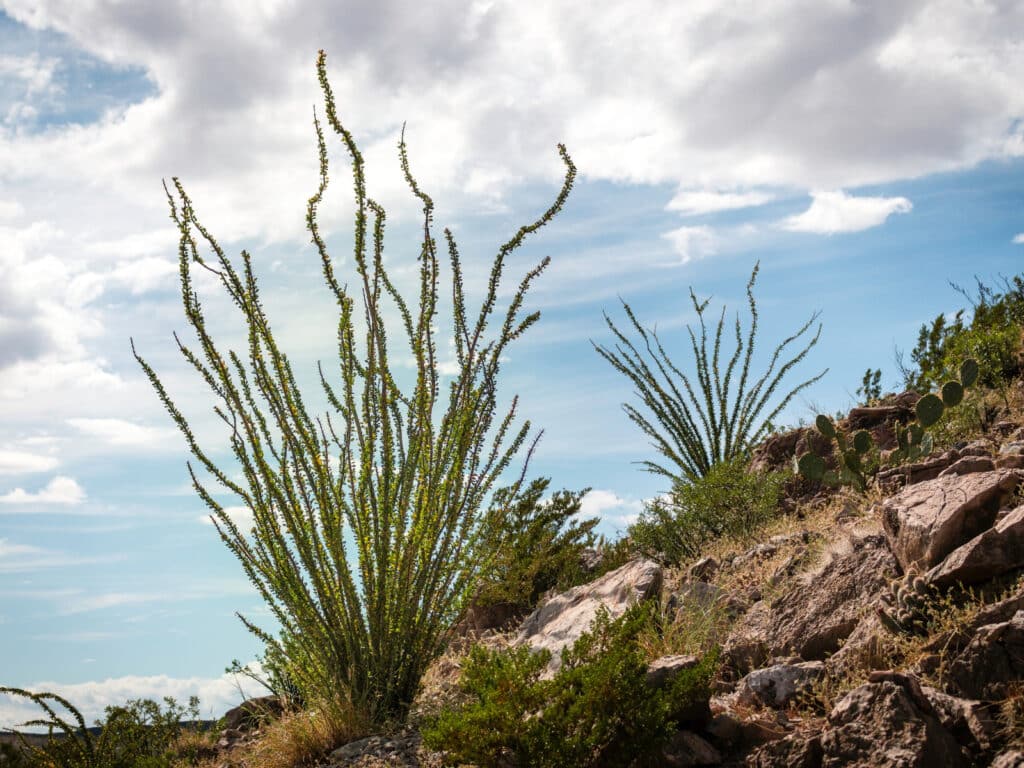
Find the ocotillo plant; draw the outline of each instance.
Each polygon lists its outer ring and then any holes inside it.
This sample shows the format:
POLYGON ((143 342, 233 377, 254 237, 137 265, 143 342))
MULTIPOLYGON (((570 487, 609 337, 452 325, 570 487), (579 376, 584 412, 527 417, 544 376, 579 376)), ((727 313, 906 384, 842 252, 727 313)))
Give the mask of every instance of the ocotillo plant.
POLYGON ((563 208, 576 174, 564 145, 558 147, 566 169, 563 185, 551 207, 500 247, 494 260, 482 306, 473 322, 465 301, 460 255, 450 230, 444 232, 452 275, 453 337, 457 371, 443 394, 436 343, 440 283, 438 249, 432 230, 433 202, 412 177, 403 136, 398 149, 406 182, 423 207, 418 306, 405 301, 383 265, 385 210, 367 195, 363 159, 352 136, 338 118, 322 51, 316 63, 328 122, 351 157, 355 196, 354 288, 340 280, 317 223, 318 207, 328 183, 328 159, 322 124, 314 114, 320 169, 319 187, 308 203, 306 223, 321 261, 324 279, 338 306, 338 369, 333 377, 320 366, 320 383, 333 412, 317 418, 309 414, 288 357, 275 341, 247 252, 238 268, 198 220, 193 204, 176 178, 167 200, 180 233, 179 257, 185 316, 198 337, 198 350, 177 341, 183 355, 220 399, 215 411, 226 424, 243 481, 211 459, 150 364, 138 361, 184 436, 193 456, 221 487, 237 495, 254 514, 251 537, 241 530, 189 464, 194 486, 211 511, 217 530, 281 624, 277 638, 242 619, 287 665, 287 672, 308 702, 336 696, 376 723, 404 718, 427 664, 442 650, 445 636, 490 556, 482 537, 483 509, 495 483, 528 439, 531 423, 517 424, 517 399, 506 412, 497 409, 498 375, 507 347, 539 319, 538 311, 522 316, 524 295, 549 262, 547 257, 525 274, 502 316, 492 317, 507 261, 528 235, 547 224, 563 208), (247 358, 217 345, 209 332, 191 272, 196 264, 217 276, 249 328, 247 358), (383 318, 386 301, 396 309, 400 322, 397 337, 405 336, 417 379, 410 391, 402 390, 392 372, 392 353, 383 318))
POLYGON ((761 416, 786 374, 803 359, 819 339, 822 326, 798 353, 780 365, 782 352, 806 333, 818 317, 816 312, 797 332, 782 341, 775 349, 765 373, 752 383, 750 366, 755 346, 758 316, 753 290, 760 263, 754 265, 746 290, 752 323, 744 340, 738 313, 735 322, 735 350, 723 368, 721 343, 726 320, 723 306, 710 352, 705 315, 710 299, 699 301, 691 288, 690 297, 699 320, 700 342, 693 329, 687 325, 695 364, 696 387, 668 356, 656 331, 644 329, 626 301, 621 303, 640 340, 634 344, 605 313, 606 322, 617 340, 613 349, 594 343, 595 350, 633 383, 651 418, 629 403, 622 405, 629 418, 651 439, 655 448, 671 464, 667 466, 650 461, 640 462, 647 470, 679 482, 692 482, 707 475, 714 465, 744 455, 769 432, 773 421, 795 395, 824 376, 828 369, 796 386, 781 398, 766 417, 761 416), (736 372, 739 378, 735 392, 730 391, 736 372))

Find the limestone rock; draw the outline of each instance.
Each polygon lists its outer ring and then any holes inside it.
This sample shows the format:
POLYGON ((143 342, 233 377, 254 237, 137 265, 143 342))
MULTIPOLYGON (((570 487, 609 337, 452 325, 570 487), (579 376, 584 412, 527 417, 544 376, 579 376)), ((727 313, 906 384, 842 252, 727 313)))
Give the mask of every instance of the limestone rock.
POLYGON ((989 751, 998 735, 999 724, 989 707, 979 701, 958 698, 927 686, 922 686, 922 691, 942 724, 957 740, 960 744, 968 746, 973 755, 977 757, 989 751))
POLYGON ((831 560, 820 573, 815 573, 783 590, 770 604, 766 601, 757 602, 734 626, 724 645, 723 652, 735 668, 744 671, 757 667, 771 656, 794 654, 807 661, 823 659, 838 649, 840 645, 854 630, 877 596, 895 573, 897 564, 881 536, 865 536, 853 543, 852 550, 831 560))
POLYGON ((671 655, 657 658, 648 665, 645 681, 651 688, 661 688, 671 683, 683 670, 690 669, 698 665, 699 657, 692 655, 671 655))
POLYGON ((882 523, 891 548, 904 571, 913 567, 931 568, 940 562, 952 551, 992 525, 1001 505, 1008 499, 1020 482, 1020 474, 1009 469, 965 475, 950 475, 923 482, 906 489, 882 504, 882 523))
POLYGON ((857 766, 877 768, 907 768, 911 767, 934 768, 941 766, 957 767, 968 765, 955 739, 942 725, 926 701, 922 704, 901 684, 888 680, 864 684, 850 692, 836 704, 829 716, 830 727, 821 735, 822 766, 857 766))
POLYGON ((1000 754, 991 763, 990 768, 1024 768, 1024 752, 1014 749, 1000 754))
POLYGON ((552 655, 548 670, 551 675, 561 667, 561 651, 570 646, 584 633, 589 630, 600 609, 604 608, 612 618, 616 618, 637 602, 657 594, 661 588, 663 573, 661 566, 651 560, 639 559, 630 562, 587 584, 581 585, 549 598, 523 621, 515 643, 528 645, 535 650, 548 649, 552 655))
POLYGON ((939 477, 951 475, 962 475, 995 470, 996 468, 994 460, 987 456, 965 455, 961 452, 963 457, 953 463, 941 472, 940 471, 939 477))
POLYGON ((825 666, 821 660, 791 664, 778 664, 755 670, 747 674, 737 685, 737 700, 742 704, 768 706, 777 708, 786 706, 799 694, 805 691, 823 674, 825 666))
POLYGON ((819 737, 804 738, 796 735, 792 735, 780 740, 771 742, 760 747, 747 757, 746 765, 752 768, 821 768, 823 755, 821 742, 819 737))
POLYGON ((971 585, 982 583, 1000 575, 1024 566, 1024 505, 1018 507, 993 527, 975 537, 955 550, 926 574, 926 579, 934 585, 943 588, 956 584, 971 585))
POLYGON ((960 459, 959 451, 952 449, 937 455, 931 456, 921 461, 885 469, 880 471, 877 476, 878 482, 882 488, 891 490, 917 484, 938 477, 941 472, 960 459))
POLYGON ((693 766, 713 766, 722 764, 722 757, 716 748, 695 733, 683 730, 676 733, 672 738, 662 749, 662 765, 672 768, 689 768, 693 766))
POLYGON ((967 698, 994 701, 1004 699, 1015 684, 1024 679, 1024 611, 1018 611, 1010 621, 980 627, 968 645, 954 660, 949 669, 948 680, 955 690, 967 698))

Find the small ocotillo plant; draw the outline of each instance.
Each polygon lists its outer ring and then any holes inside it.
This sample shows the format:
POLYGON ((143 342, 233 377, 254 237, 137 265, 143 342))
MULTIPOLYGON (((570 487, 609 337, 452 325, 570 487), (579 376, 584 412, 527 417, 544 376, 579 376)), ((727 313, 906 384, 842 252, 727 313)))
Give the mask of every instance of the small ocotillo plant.
POLYGON ((691 287, 690 297, 699 321, 699 341, 693 328, 687 326, 694 358, 696 386, 668 356, 656 331, 643 328, 629 304, 622 300, 624 310, 640 341, 630 340, 605 313, 605 321, 617 340, 614 349, 593 343, 597 352, 632 382, 651 417, 629 403, 622 405, 629 418, 648 436, 659 453, 668 461, 668 466, 647 460, 640 463, 649 471, 679 482, 692 482, 707 475, 714 465, 746 454, 770 431, 772 423, 794 396, 823 377, 828 369, 801 383, 784 395, 766 417, 760 416, 772 400, 783 378, 804 358, 820 337, 821 327, 796 355, 784 362, 779 361, 787 347, 801 338, 819 317, 817 312, 795 333, 778 344, 762 377, 752 381, 750 369, 759 318, 753 291, 760 263, 754 265, 746 290, 751 318, 749 330, 744 338, 738 313, 735 322, 735 349, 726 363, 722 354, 722 338, 725 326, 725 306, 720 315, 711 350, 708 346, 708 329, 704 318, 710 299, 698 300, 691 287))
POLYGON ((450 230, 444 232, 452 275, 453 334, 457 373, 443 390, 436 341, 440 285, 438 247, 431 230, 433 203, 411 174, 403 137, 398 149, 406 182, 423 207, 418 306, 407 302, 393 284, 383 260, 385 211, 367 195, 363 159, 353 138, 338 119, 322 50, 316 63, 328 122, 351 156, 356 205, 353 289, 339 279, 317 224, 317 210, 329 180, 324 130, 314 114, 320 166, 320 186, 308 202, 306 224, 321 260, 324 279, 338 306, 338 368, 333 377, 320 366, 320 383, 333 412, 317 418, 309 414, 288 358, 275 341, 247 252, 237 267, 199 220, 182 184, 175 178, 168 203, 180 233, 179 253, 182 295, 186 318, 198 337, 198 350, 177 341, 181 352, 219 398, 215 411, 230 430, 230 441, 243 481, 211 459, 152 367, 135 355, 196 459, 222 488, 238 496, 253 513, 253 532, 247 537, 189 464, 194 487, 210 509, 217 530, 281 624, 277 638, 242 618, 246 626, 269 646, 307 702, 334 698, 377 723, 405 717, 426 666, 443 648, 445 634, 473 589, 490 554, 483 537, 483 510, 494 485, 527 440, 531 423, 517 424, 517 399, 504 413, 497 408, 499 367, 508 346, 539 320, 538 311, 521 316, 525 293, 550 262, 547 257, 524 275, 503 316, 492 317, 509 255, 561 210, 573 185, 576 171, 564 146, 558 147, 567 172, 554 203, 535 222, 521 228, 497 251, 480 312, 472 320, 465 300, 460 255, 450 230), (221 349, 210 335, 192 275, 193 264, 214 273, 239 309, 248 329, 247 355, 221 349), (384 309, 388 301, 397 311, 403 335, 417 375, 411 391, 402 390, 392 373, 393 346, 385 330, 384 309))

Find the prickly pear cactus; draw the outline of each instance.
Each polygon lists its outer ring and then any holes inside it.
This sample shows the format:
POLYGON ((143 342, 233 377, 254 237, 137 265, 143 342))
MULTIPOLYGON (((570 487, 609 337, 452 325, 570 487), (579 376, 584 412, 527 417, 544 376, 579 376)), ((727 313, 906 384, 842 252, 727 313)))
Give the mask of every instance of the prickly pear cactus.
POLYGON ((966 389, 973 385, 977 379, 979 371, 977 362, 970 358, 960 366, 960 379, 944 382, 938 394, 930 393, 920 398, 915 407, 916 420, 905 427, 899 424, 895 425, 897 447, 891 456, 891 463, 898 464, 916 460, 930 454, 933 448, 933 438, 926 430, 937 423, 942 417, 946 409, 959 405, 963 400, 966 389))
POLYGON ((837 470, 828 470, 824 459, 812 453, 806 453, 794 461, 795 470, 809 480, 833 487, 844 485, 853 487, 861 491, 865 490, 870 480, 870 474, 866 467, 865 459, 874 449, 873 439, 868 431, 860 430, 849 436, 836 426, 832 419, 824 415, 818 415, 815 422, 816 429, 826 439, 835 443, 834 451, 837 459, 837 470))

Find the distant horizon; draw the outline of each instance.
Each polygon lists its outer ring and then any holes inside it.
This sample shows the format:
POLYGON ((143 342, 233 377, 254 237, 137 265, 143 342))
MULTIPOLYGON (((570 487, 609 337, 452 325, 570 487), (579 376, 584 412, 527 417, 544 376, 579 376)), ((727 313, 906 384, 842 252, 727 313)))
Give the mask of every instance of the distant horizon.
MULTIPOLYGON (((212 395, 178 354, 171 332, 186 332, 178 284, 177 238, 160 180, 180 176, 203 221, 230 255, 250 250, 275 332, 304 384, 315 392, 316 361, 332 364, 335 309, 304 227, 306 202, 318 184, 313 109, 323 112, 313 63, 322 47, 340 113, 364 152, 370 193, 388 209, 385 258, 403 293, 412 296, 421 225, 418 204, 401 179, 396 146, 403 124, 414 174, 436 203, 436 236, 451 225, 463 256, 470 307, 478 307, 496 248, 550 205, 561 179, 557 143, 564 141, 581 175, 564 211, 517 252, 507 268, 506 290, 547 254, 553 262, 527 298, 542 320, 511 348, 499 384, 506 399, 518 394, 522 415, 545 432, 527 477, 551 477, 550 490, 589 488, 582 514, 601 517, 600 533, 618 536, 665 484, 636 466, 655 452, 622 411, 633 390, 590 346, 611 341, 602 313, 620 323, 624 299, 647 326, 657 326, 677 363, 689 363, 690 288, 749 323, 743 287, 759 260, 757 372, 778 343, 821 310, 822 339, 783 385, 830 372, 784 411, 785 426, 851 408, 865 369, 881 368, 884 391, 900 391, 893 349, 912 350, 920 325, 970 304, 949 285, 997 284, 1024 266, 1024 10, 902 1, 874 8, 778 0, 739 13, 721 1, 694 8, 641 4, 624 16, 616 5, 477 2, 335 11, 326 3, 210 5, 201 17, 173 4, 68 8, 52 0, 0 0, 0 263, 7 278, 0 291, 0 683, 65 694, 91 720, 126 699, 200 696, 202 713, 217 717, 243 697, 224 670, 233 659, 253 661, 261 649, 234 612, 272 630, 271 616, 214 530, 187 477, 185 444, 131 355, 128 337, 159 373, 219 458, 229 456, 212 395)), ((331 180, 320 223, 344 280, 353 275, 351 181, 341 142, 330 135, 331 180)), ((198 284, 218 338, 245 347, 237 315, 211 279, 198 284)), ((0 729, 35 716, 34 706, 0 696, 0 729)), ((222 500, 243 520, 247 510, 226 496, 222 500)), ((453 355, 443 346, 442 372, 451 370, 453 355)))

